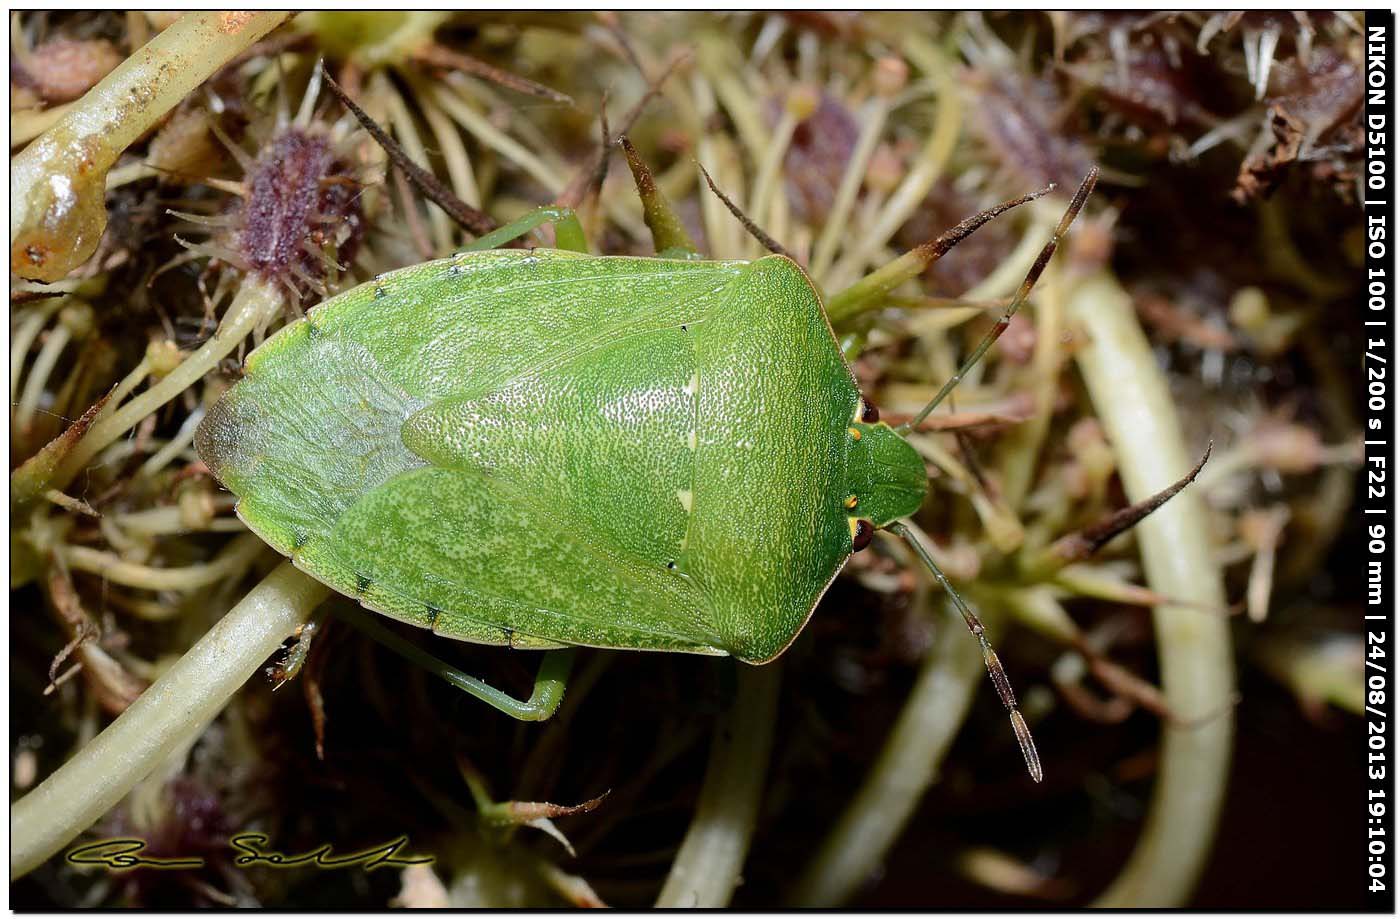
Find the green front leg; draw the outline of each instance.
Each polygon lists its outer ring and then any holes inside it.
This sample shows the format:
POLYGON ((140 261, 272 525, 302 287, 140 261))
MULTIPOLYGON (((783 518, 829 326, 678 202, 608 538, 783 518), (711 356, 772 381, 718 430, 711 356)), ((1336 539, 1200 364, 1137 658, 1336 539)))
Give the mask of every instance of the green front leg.
POLYGON ((581 224, 574 210, 568 207, 546 206, 534 210, 492 232, 480 237, 462 251, 480 251, 498 248, 531 232, 546 224, 554 224, 557 249, 588 253, 587 239, 581 224))

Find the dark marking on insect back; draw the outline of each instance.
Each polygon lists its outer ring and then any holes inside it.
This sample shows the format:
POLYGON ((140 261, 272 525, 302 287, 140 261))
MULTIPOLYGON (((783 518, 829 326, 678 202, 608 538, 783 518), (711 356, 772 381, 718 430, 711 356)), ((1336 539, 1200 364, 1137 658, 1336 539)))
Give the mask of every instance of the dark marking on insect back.
POLYGON ((372 579, 361 574, 356 574, 356 591, 357 595, 362 596, 366 593, 373 582, 372 579))
POLYGON ((861 421, 868 424, 873 424, 878 422, 880 418, 880 414, 878 408, 868 402, 862 401, 861 421))
POLYGON ((857 521, 856 529, 853 538, 853 552, 861 551, 868 547, 873 539, 874 529, 873 525, 868 521, 864 519, 857 521))

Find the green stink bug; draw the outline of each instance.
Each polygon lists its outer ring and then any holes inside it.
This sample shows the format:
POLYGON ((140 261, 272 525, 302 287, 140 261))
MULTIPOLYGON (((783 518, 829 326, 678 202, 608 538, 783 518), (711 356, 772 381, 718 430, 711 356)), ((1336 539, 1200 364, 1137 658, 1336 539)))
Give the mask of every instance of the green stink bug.
MULTIPOLYGON (((904 537, 952 596, 977 638, 1036 780, 1040 765, 1004 673, 976 619, 900 520, 918 511, 929 489, 923 461, 901 435, 933 410, 1005 327, 1093 187, 1091 172, 1003 318, 936 398, 907 426, 891 429, 863 400, 810 279, 794 261, 778 254, 749 262, 595 256, 563 250, 489 249, 505 237, 494 233, 455 257, 396 270, 332 298, 277 333, 248 356, 243 377, 209 412, 197 431, 196 449, 214 475, 239 497, 238 513, 248 526, 305 572, 375 611, 456 639, 528 649, 591 647, 726 654, 755 665, 775 659, 794 640, 846 560, 882 527, 904 537)), ((519 717, 542 717, 495 691, 480 683, 467 689, 519 717)))

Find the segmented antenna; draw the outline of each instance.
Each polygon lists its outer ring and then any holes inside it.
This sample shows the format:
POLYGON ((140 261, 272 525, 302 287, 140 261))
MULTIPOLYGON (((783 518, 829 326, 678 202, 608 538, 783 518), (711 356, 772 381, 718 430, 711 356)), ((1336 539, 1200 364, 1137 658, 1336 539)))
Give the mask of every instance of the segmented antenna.
POLYGON ((896 429, 901 435, 917 428, 927 417, 954 389, 1004 332, 1028 295, 1095 186, 1099 175, 1098 166, 1091 167, 1059 222, 1054 232, 1035 260, 1006 310, 969 356, 929 403, 916 415, 896 429))
MULTIPOLYGON (((1007 674, 987 637, 984 625, 957 592, 911 529, 897 520, 884 528, 905 541, 947 593, 981 646, 984 663, 999 696, 1008 713, 1030 775, 1036 783, 1043 781, 1043 769, 1029 728, 1020 712, 1007 674)), ((953 375, 921 411, 896 429, 902 435, 917 428, 950 393, 1003 333, 1037 281, 1095 186, 1099 173, 1097 166, 1092 166, 1076 192, 1049 240, 1040 252, 1002 316, 953 375)), ((979 225, 993 214, 971 218, 979 225)), ((948 247, 960 238, 955 234, 948 247)))
POLYGON ((999 696, 1008 713, 1029 772, 1033 780, 1038 783, 1044 779, 1042 765, 1029 728, 1020 712, 1010 681, 998 657, 987 638, 984 625, 956 591, 920 541, 904 523, 896 521, 885 528, 903 539, 921 560, 944 589, 964 619, 970 632, 976 637, 981 646, 984 663, 999 696))

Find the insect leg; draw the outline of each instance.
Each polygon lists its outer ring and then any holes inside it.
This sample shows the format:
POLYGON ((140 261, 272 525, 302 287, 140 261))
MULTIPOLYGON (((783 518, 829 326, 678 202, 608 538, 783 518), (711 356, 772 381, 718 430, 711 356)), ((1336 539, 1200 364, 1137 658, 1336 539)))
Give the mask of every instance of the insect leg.
POLYGON ((268 668, 267 674, 274 680, 274 690, 278 689, 297 676, 308 658, 313 640, 318 629, 318 622, 314 618, 298 628, 295 633, 296 643, 287 650, 281 663, 268 668))
POLYGON ((386 627, 373 615, 355 607, 341 606, 336 613, 355 626, 400 655, 503 713, 522 721, 544 721, 553 715, 561 702, 577 649, 567 648, 546 652, 539 667, 531 696, 526 701, 519 700, 481 680, 470 676, 440 660, 386 627))
POLYGON ((462 251, 482 251, 496 248, 521 237, 545 224, 554 224, 557 248, 584 253, 588 251, 586 237, 576 214, 572 208, 551 206, 544 206, 536 209, 494 231, 479 237, 462 251))
POLYGON ((1006 310, 957 371, 944 385, 930 402, 919 413, 896 429, 901 435, 914 430, 952 391, 985 354, 1006 329, 1033 287, 1096 184, 1099 172, 1097 166, 1093 166, 1079 187, 1051 237, 1035 260, 1006 310))
POLYGON ((886 529, 903 539, 926 566, 947 593, 981 646, 984 662, 1001 700, 1008 712, 1030 774, 1034 781, 1039 782, 1043 779, 1042 766, 1029 729, 1019 710, 1010 682, 1000 661, 986 636, 984 625, 956 591, 922 544, 902 522, 897 521, 888 525, 886 529))

